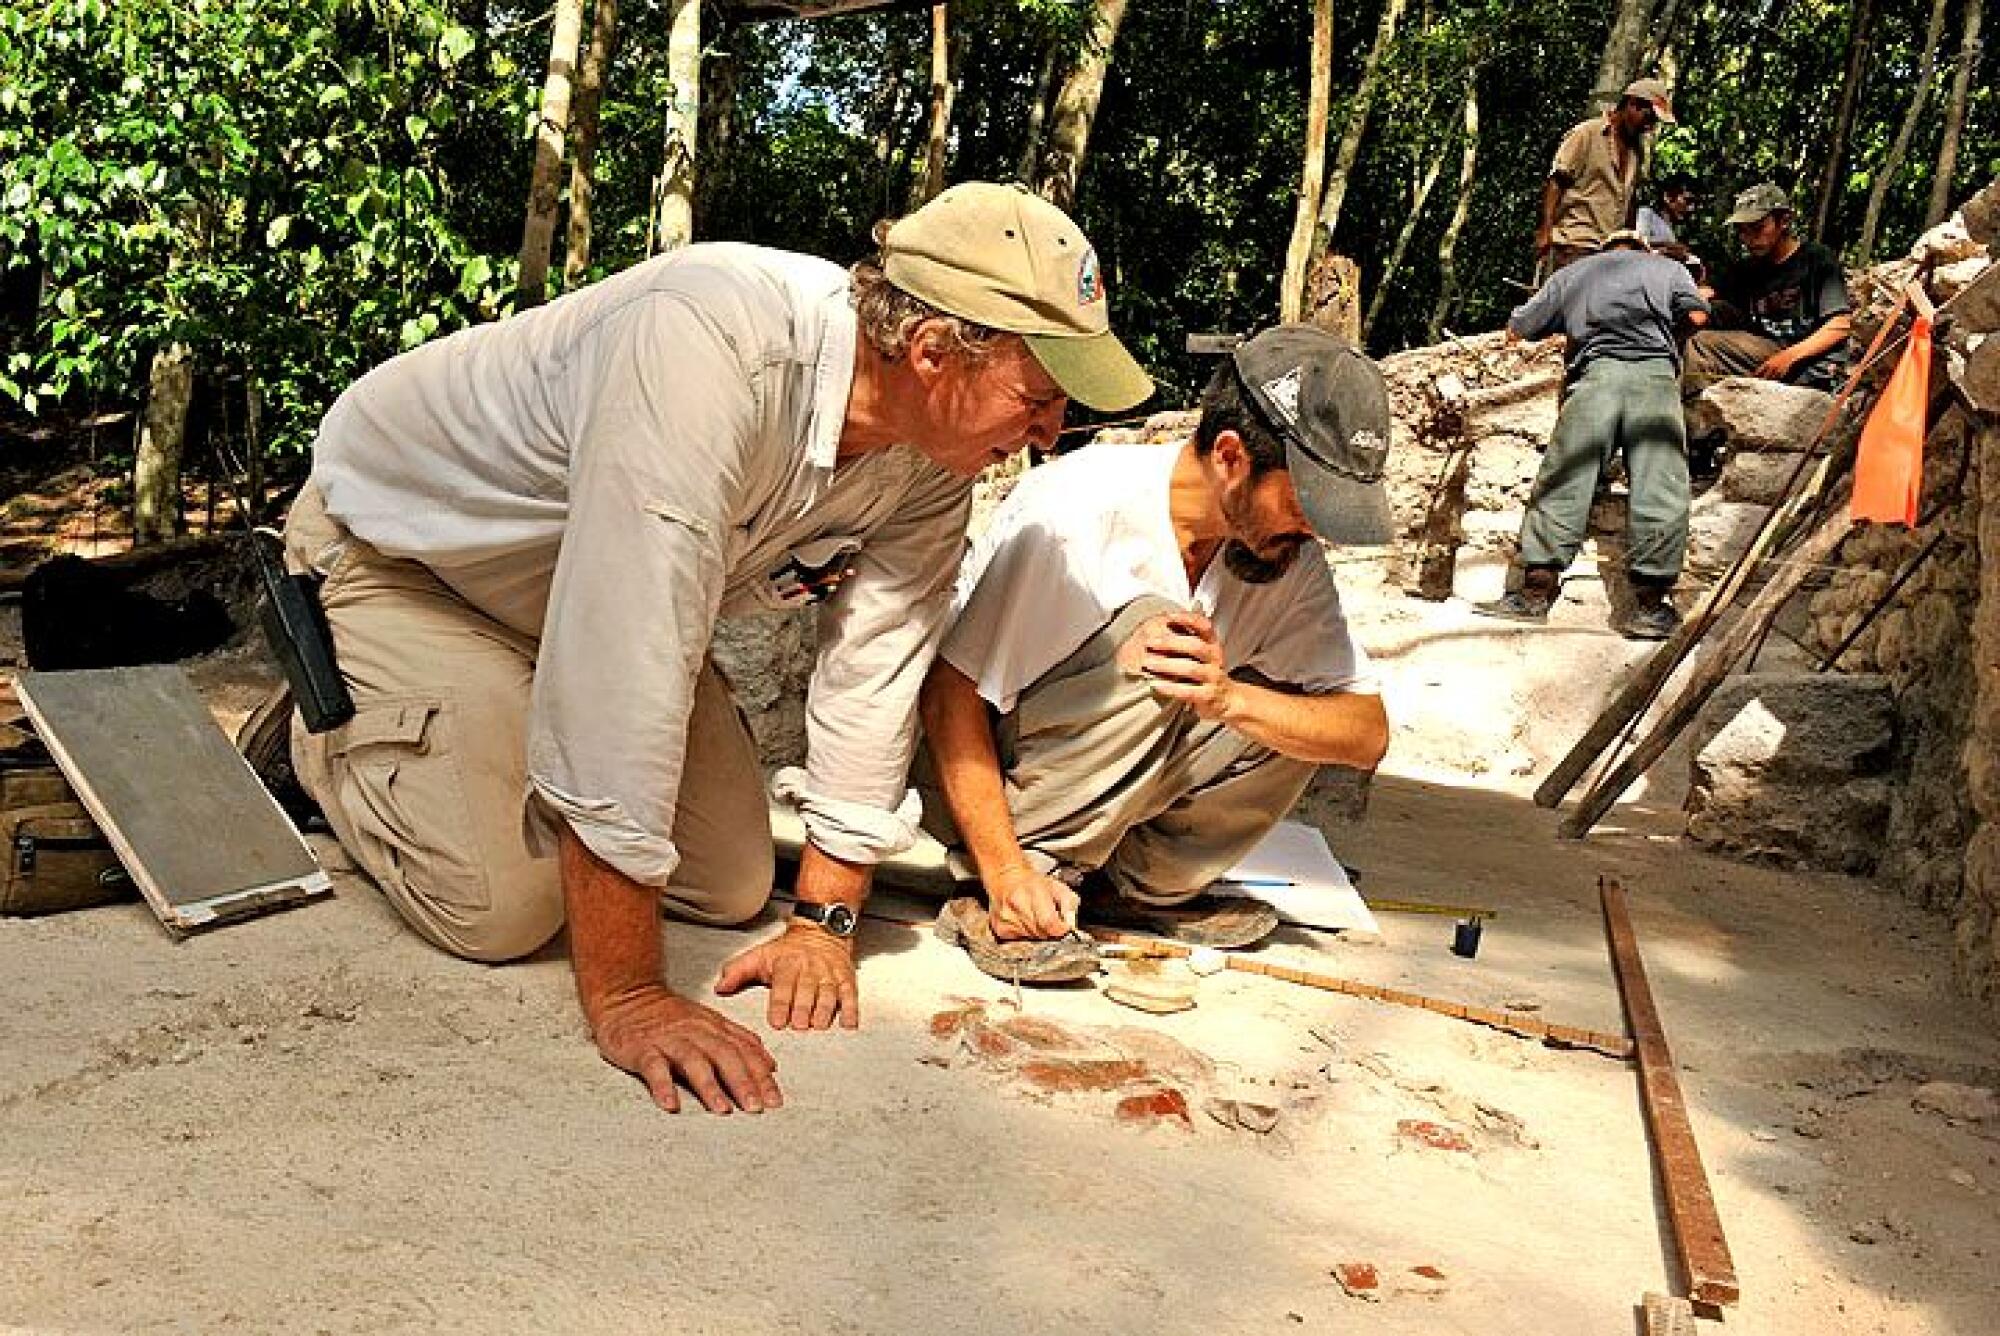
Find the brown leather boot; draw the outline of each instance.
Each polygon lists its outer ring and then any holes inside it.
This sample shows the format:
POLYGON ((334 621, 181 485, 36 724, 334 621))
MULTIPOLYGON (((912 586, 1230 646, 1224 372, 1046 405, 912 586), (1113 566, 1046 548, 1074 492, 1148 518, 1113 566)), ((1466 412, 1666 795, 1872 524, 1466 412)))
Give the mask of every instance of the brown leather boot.
POLYGON ((1560 571, 1555 567, 1531 566, 1524 569, 1521 588, 1508 592, 1498 599, 1475 604, 1472 610, 1481 615, 1522 622, 1544 623, 1560 589, 1560 571))

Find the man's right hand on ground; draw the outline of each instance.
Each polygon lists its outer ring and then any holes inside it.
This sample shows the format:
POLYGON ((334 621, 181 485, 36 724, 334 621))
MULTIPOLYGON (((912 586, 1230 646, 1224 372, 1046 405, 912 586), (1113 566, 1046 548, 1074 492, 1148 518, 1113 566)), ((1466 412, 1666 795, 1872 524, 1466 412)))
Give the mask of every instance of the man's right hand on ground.
POLYGON ((753 1114, 781 1107, 784 1100, 774 1077, 775 1060, 754 1032, 701 1005, 657 985, 632 990, 606 1002, 598 1014, 594 1035, 599 1051, 608 1062, 642 1079, 658 1105, 669 1112, 679 1112, 679 1085, 685 1085, 711 1113, 727 1114, 739 1109, 753 1114))
POLYGON ((1074 930, 1080 899, 1075 891, 1052 876, 1043 875, 1024 863, 985 881, 990 927, 998 940, 1054 940, 1074 930))

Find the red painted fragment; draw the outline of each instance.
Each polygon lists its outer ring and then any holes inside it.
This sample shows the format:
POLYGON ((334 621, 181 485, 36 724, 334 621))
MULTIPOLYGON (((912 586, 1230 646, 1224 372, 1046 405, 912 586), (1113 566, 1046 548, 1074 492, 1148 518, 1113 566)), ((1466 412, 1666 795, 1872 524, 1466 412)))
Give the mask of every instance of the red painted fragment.
POLYGON ((1116 1116, 1121 1122, 1134 1123, 1161 1122, 1176 1118, 1182 1126, 1192 1125, 1185 1096, 1177 1089, 1169 1087, 1143 1094, 1133 1095, 1120 1100, 1116 1108, 1116 1116))
POLYGON ((1437 1123, 1424 1120, 1405 1119, 1398 1122, 1396 1131, 1404 1138, 1433 1149, 1466 1153, 1471 1153, 1473 1146, 1462 1133, 1437 1123))

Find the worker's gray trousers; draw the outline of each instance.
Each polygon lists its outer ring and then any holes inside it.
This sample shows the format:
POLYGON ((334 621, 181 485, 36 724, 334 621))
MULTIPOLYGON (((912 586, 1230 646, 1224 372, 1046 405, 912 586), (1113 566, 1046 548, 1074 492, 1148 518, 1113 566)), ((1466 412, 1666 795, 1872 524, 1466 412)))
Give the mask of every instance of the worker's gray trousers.
MULTIPOLYGON (((1060 865, 1103 870, 1123 893, 1152 903, 1171 904, 1191 898, 1240 861, 1297 802, 1317 767, 1282 755, 1219 723, 1199 720, 1187 707, 1156 697, 1144 679, 1127 673, 1116 661, 1117 651, 1147 618, 1175 610, 1169 600, 1148 596, 1126 606, 1109 624, 1021 694, 1013 711, 1000 718, 996 739, 1006 795, 1017 838, 1043 872, 1060 865)), ((948 846, 959 847, 958 833, 924 756, 916 775, 928 829, 948 846)))
POLYGON ((1540 469, 1523 522, 1520 547, 1522 564, 1565 569, 1574 559, 1586 536, 1590 508, 1602 473, 1616 452, 1623 451, 1629 480, 1628 569, 1634 578, 1667 584, 1679 578, 1685 554, 1690 496, 1685 427, 1675 369, 1664 359, 1629 362, 1601 358, 1590 363, 1570 387, 1540 469))

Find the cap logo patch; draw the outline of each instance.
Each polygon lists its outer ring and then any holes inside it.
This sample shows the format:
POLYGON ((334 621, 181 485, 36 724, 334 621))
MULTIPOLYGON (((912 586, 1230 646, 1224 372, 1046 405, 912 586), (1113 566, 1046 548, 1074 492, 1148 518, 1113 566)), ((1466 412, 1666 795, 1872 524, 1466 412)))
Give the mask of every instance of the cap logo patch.
POLYGON ((1087 306, 1104 298, 1104 291, 1097 257, 1093 248, 1087 248, 1080 259, 1077 277, 1077 298, 1079 306, 1087 306))
POLYGON ((1261 387, 1265 394, 1282 413, 1289 423, 1296 424, 1298 417, 1298 404, 1300 393, 1302 368, 1295 367, 1281 377, 1264 383, 1261 387))

